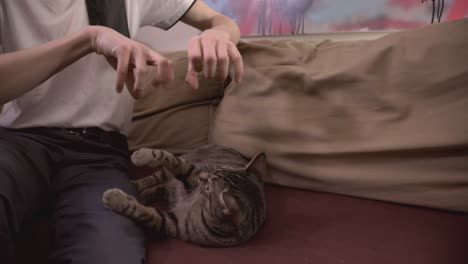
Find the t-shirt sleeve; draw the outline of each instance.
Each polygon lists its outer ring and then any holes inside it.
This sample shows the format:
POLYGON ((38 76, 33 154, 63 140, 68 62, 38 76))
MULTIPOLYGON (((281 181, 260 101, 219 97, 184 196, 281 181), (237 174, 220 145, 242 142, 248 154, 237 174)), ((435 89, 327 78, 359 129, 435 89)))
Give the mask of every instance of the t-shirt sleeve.
POLYGON ((166 30, 170 28, 180 20, 192 6, 196 0, 140 0, 139 6, 141 17, 140 23, 142 27, 145 26, 154 26, 164 30, 166 30))

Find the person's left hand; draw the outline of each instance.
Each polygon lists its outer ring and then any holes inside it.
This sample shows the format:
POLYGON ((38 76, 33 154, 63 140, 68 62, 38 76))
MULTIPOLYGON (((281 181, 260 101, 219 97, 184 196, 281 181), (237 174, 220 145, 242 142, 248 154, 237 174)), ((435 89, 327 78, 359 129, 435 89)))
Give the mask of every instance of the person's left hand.
POLYGON ((198 78, 198 73, 203 72, 205 78, 218 78, 221 82, 227 79, 230 62, 234 67, 234 79, 236 82, 240 82, 243 74, 243 63, 242 58, 235 44, 230 41, 229 34, 221 30, 215 30, 211 29, 205 31, 200 35, 195 37, 190 40, 188 48, 188 56, 189 60, 188 71, 185 80, 193 89, 198 89, 199 85, 198 78))

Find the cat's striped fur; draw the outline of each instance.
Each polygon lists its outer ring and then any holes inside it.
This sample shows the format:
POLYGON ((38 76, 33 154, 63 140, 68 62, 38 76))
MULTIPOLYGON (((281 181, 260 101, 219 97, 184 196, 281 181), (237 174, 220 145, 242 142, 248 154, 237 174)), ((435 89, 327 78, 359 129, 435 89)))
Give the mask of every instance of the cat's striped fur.
POLYGON ((112 189, 105 192, 103 196, 104 203, 115 211, 132 219, 142 224, 153 231, 201 245, 222 247, 238 245, 247 241, 259 230, 265 219, 265 201, 263 191, 262 177, 266 172, 266 157, 262 152, 249 161, 235 150, 215 145, 208 145, 197 149, 190 153, 177 157, 169 152, 151 149, 140 149, 132 155, 132 161, 137 166, 151 166, 159 169, 153 174, 134 182, 138 190, 143 205, 132 197, 117 189, 112 189), (167 198, 171 205, 171 209, 167 211, 159 210, 145 205, 162 198, 167 198))

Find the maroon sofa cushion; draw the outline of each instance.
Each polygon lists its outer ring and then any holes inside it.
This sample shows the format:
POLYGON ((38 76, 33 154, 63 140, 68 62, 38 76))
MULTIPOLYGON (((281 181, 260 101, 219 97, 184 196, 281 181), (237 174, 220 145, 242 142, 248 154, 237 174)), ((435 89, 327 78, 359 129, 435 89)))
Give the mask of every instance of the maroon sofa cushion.
MULTIPOLYGON (((259 264, 268 263, 302 263, 391 264, 403 263, 420 264, 468 264, 468 214, 447 212, 424 208, 412 207, 333 194, 299 190, 290 188, 267 185, 265 188, 268 214, 266 223, 257 236, 246 245, 232 248, 205 248, 175 240, 155 240, 148 245, 147 256, 147 264, 190 263, 222 263, 226 264, 251 263, 259 264)), ((21 256, 17 263, 45 263, 49 240, 46 221, 41 221, 32 228, 28 229, 21 238, 19 252, 21 256)), ((146 170, 133 170, 132 175, 142 176, 150 172, 146 170)))
POLYGON ((221 263, 225 264, 252 263, 260 264, 267 263, 307 263, 390 264, 406 263, 419 264, 468 264, 468 215, 398 205, 337 195, 270 186, 265 187, 268 204, 268 216, 264 229, 249 243, 240 247, 223 249, 203 248, 175 240, 161 241, 148 245, 148 263, 166 264, 171 263, 188 263, 192 260, 197 260, 197 263, 221 263))

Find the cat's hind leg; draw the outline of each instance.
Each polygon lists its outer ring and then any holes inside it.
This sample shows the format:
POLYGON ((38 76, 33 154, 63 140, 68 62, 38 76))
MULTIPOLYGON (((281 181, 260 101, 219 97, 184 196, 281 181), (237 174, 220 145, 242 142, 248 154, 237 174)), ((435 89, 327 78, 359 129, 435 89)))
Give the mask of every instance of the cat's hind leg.
POLYGON ((153 149, 140 149, 132 155, 132 162, 138 166, 163 167, 171 172, 175 178, 183 182, 187 189, 192 189, 196 187, 198 183, 198 177, 194 175, 197 170, 197 168, 193 165, 184 159, 180 158, 169 152, 163 150, 153 149))
POLYGON ((138 180, 132 181, 137 190, 143 204, 148 204, 154 202, 158 200, 168 200, 167 190, 166 189, 170 187, 170 183, 172 182, 175 177, 171 172, 164 168, 161 168, 152 174, 138 180))
POLYGON ((109 189, 103 195, 103 202, 114 211, 135 221, 143 225, 156 233, 164 234, 170 237, 174 237, 175 238, 179 236, 179 231, 177 218, 174 213, 170 213, 140 204, 135 198, 118 189, 109 189))
POLYGON ((140 193, 147 189, 158 185, 163 184, 167 181, 168 181, 169 177, 173 177, 172 173, 168 175, 167 171, 162 168, 156 171, 150 175, 149 175, 137 180, 133 180, 132 183, 136 188, 139 194, 140 193))
POLYGON ((143 166, 156 167, 164 167, 168 169, 176 175, 185 175, 191 170, 192 166, 191 164, 184 160, 179 158, 173 154, 169 152, 163 150, 143 148, 138 150, 132 154, 131 159, 134 164, 139 167, 143 166))

